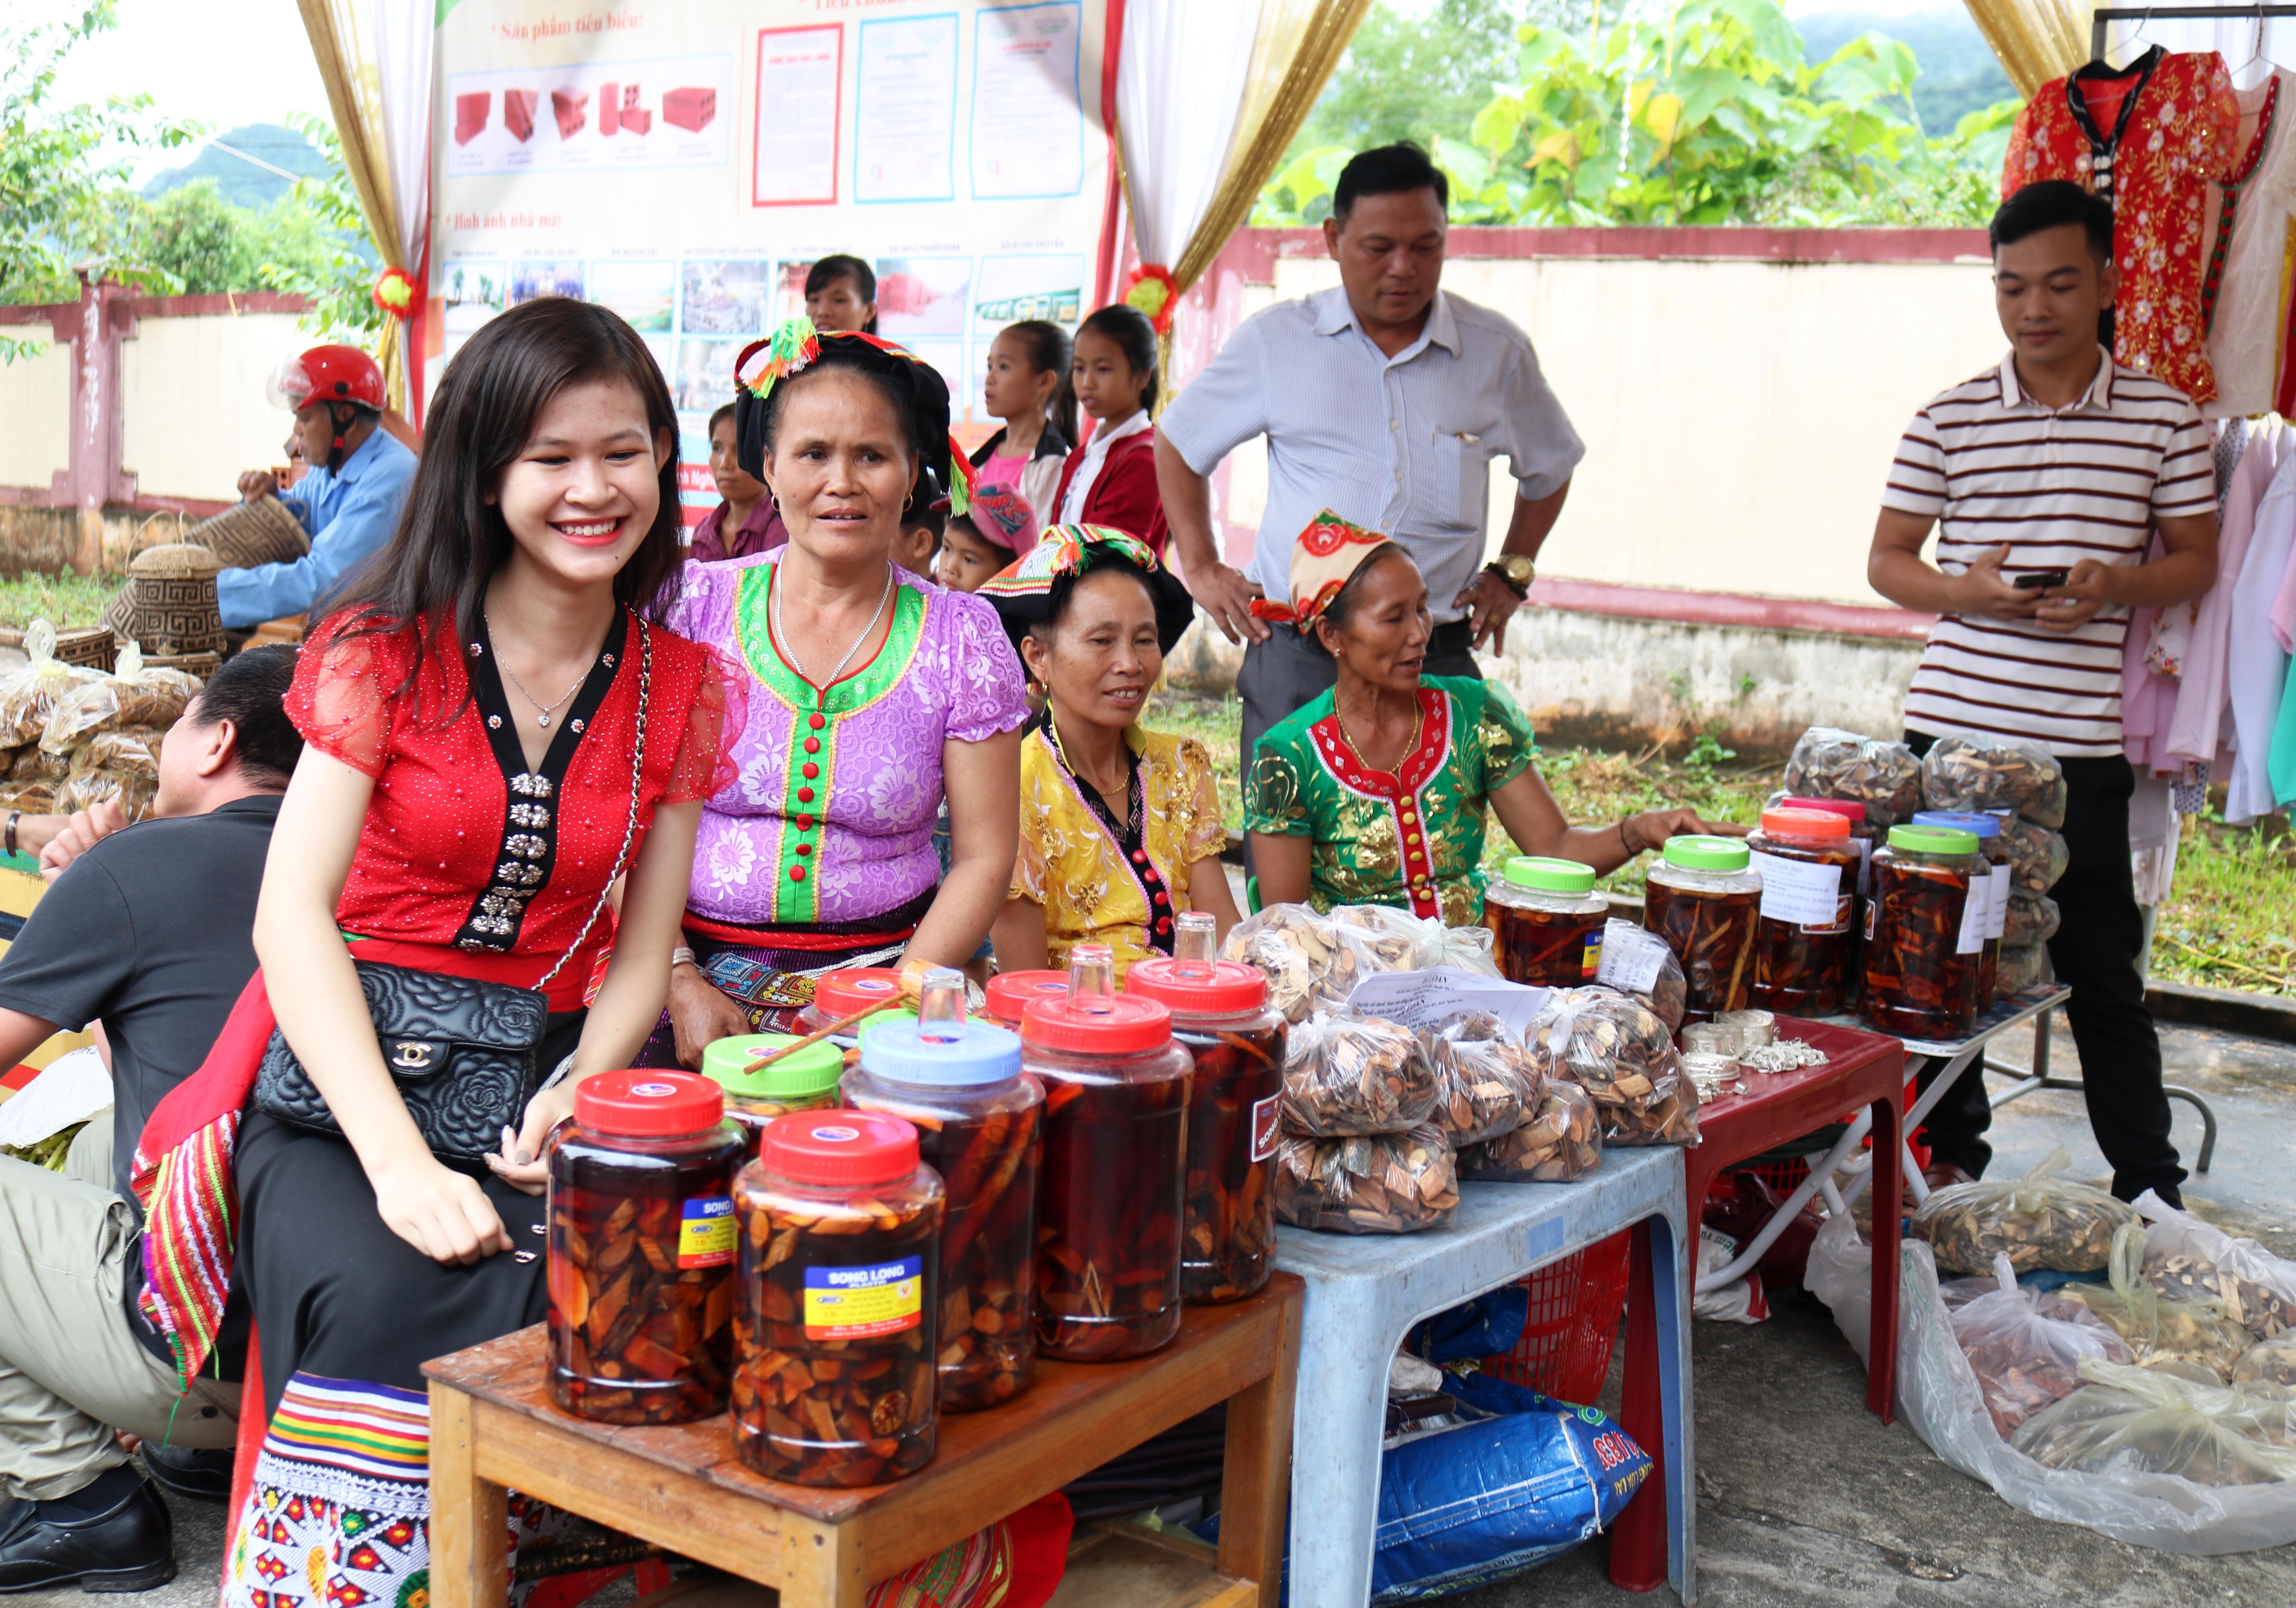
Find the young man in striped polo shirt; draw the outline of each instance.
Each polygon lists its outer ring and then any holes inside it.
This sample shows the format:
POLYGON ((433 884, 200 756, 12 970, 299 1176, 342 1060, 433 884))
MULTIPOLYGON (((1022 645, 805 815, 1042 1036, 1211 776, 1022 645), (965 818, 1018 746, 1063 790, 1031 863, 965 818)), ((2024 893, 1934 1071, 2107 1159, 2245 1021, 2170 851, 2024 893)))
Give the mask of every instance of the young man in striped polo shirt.
MULTIPOLYGON (((1997 367, 1942 393, 1916 414, 1896 454, 1869 557, 1870 583, 1898 604, 1938 614, 1906 697, 1906 740, 1919 751, 1950 734, 2032 740, 2059 759, 2067 775, 2069 869, 2054 891, 2062 921, 2049 947, 2056 974, 2074 990, 2067 1005, 2093 1130, 2124 1200, 2152 1187, 2174 1204, 2184 1173, 2172 1142, 2159 1046, 2137 967, 2143 942, 2127 832, 2134 775, 2122 750, 2119 691, 2130 609, 2195 599, 2216 580, 2216 495, 2208 430, 2183 392, 2115 361, 2098 343, 2099 320, 2116 291, 2111 205, 2068 182, 2030 185, 2001 205, 1990 226, 1997 311, 2012 350, 1997 367), (1921 556, 1933 524, 1939 536, 1935 567, 1921 556), (2156 532, 2163 553, 2146 562, 2156 532)), ((1983 1172, 1990 1112, 1980 1077, 1966 1074, 1929 1118, 1933 1185, 1983 1172)))

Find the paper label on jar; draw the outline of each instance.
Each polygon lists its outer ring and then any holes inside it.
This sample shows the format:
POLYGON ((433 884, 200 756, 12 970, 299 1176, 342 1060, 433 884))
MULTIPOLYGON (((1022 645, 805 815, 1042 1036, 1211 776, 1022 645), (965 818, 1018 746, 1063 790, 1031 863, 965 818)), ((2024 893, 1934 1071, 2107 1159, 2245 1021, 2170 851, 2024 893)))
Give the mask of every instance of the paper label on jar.
POLYGON ((1838 919, 1842 867, 1837 865, 1792 859, 1757 851, 1749 857, 1762 878, 1759 913, 1766 919, 1824 930, 1838 919))
POLYGON ((734 1261, 736 1243, 736 1222, 730 1196, 689 1198, 684 1204, 678 1243, 677 1266, 681 1270, 727 1266, 734 1261))
POLYGON ((1991 867, 1990 882, 1991 895, 1985 937, 1995 939, 2001 939, 2005 935, 2006 913, 2011 894, 2011 867, 2005 864, 1991 867))
POLYGON ((1855 898, 1853 894, 1845 890, 1838 898, 1833 920, 1824 923, 1804 923, 1800 929, 1805 934, 1829 935, 1847 933, 1850 929, 1854 915, 1855 898))
POLYGON ((1640 929, 1622 932, 1615 940, 1601 945, 1596 973, 1599 982, 1624 992, 1648 994, 1654 987, 1669 951, 1663 940, 1640 929))
POLYGON ((1967 888, 1956 946, 1956 954, 1974 954, 1981 951, 1989 921, 1991 904, 1989 879, 1972 877, 1967 888))
POLYGON ((1280 1110, 1281 1094, 1270 1095, 1253 1105, 1251 1115, 1251 1161, 1257 1162, 1267 1160, 1276 1153, 1280 1134, 1280 1110))
POLYGON ((1866 904, 1863 939, 1869 944, 1874 940, 1876 928, 1877 914, 1880 903, 1879 899, 1871 899, 1866 904))
POLYGON ((922 1257, 913 1256, 894 1262, 860 1267, 808 1268, 805 1272, 804 1316, 806 1335, 808 1340, 852 1340, 892 1334, 920 1326, 922 1319, 922 1257))
POLYGON ((1586 939, 1581 969, 1582 978, 1590 980, 1599 979, 1604 943, 1603 928, 1598 927, 1588 933, 1586 939))

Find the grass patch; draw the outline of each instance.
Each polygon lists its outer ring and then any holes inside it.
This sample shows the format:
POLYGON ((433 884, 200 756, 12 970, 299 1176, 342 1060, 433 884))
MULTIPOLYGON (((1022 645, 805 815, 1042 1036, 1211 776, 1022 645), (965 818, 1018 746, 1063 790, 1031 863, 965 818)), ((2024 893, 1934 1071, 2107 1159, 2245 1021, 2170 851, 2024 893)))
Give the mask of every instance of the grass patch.
POLYGON ((70 627, 99 625, 103 610, 126 578, 122 576, 101 573, 82 577, 69 571, 59 575, 29 574, 0 578, 0 625, 22 630, 37 619, 46 618, 61 630, 70 627))
POLYGON ((2170 898, 2159 913, 2151 969, 2155 977, 2211 987, 2296 997, 2296 936, 2292 936, 2288 915, 2296 909, 2296 841, 2283 824, 2228 827, 2213 812, 2188 826, 2180 843, 2170 898))

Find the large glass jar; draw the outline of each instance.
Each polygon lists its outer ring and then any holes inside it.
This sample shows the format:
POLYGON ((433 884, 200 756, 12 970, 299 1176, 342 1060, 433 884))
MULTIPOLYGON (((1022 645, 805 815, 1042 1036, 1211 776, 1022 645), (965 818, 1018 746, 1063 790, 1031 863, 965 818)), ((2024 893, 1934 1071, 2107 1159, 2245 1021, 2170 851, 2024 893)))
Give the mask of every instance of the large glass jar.
POLYGON ((732 1397, 734 1445, 742 1462, 768 1477, 805 1486, 870 1486, 914 1473, 931 1461, 936 1443, 939 1248, 944 1194, 940 1177, 921 1161, 916 1128, 882 1113, 839 1111, 787 1115, 768 1126, 758 1159, 742 1169, 734 1188, 740 1233, 740 1291, 732 1397))
POLYGON ((1505 979, 1517 983, 1551 987, 1580 987, 1595 982, 1599 970, 1609 902, 1593 891, 1597 875, 1593 867, 1566 859, 1517 855, 1505 861, 1500 880, 1491 882, 1486 893, 1484 921, 1495 936, 1495 959, 1505 979))
POLYGON ((2012 891, 2011 855, 2002 820, 1993 812, 1924 811, 1915 814, 1910 825, 1968 831, 1978 839, 1979 851, 1988 865, 1980 892, 1987 901, 1983 944, 1980 952, 1977 1009, 1980 1014, 1991 1009, 1998 998, 1999 960, 2012 891))
POLYGON ((1023 1016, 1024 1067, 1043 1082, 1047 1096, 1043 1175, 1038 1202, 1037 1297, 1039 1348, 1046 1356, 1079 1361, 1110 1360, 1153 1351, 1177 1335, 1181 1317, 1180 1274, 1186 1118, 1193 1059, 1172 1037, 1170 1009, 1157 999, 1114 994, 1112 952, 1103 943, 1073 947, 1069 994, 1031 1001, 1023 1016))
POLYGON ((845 1057, 834 1043, 822 1040, 790 1053, 754 1071, 749 1070, 753 1061, 799 1042, 796 1035, 753 1034, 720 1038, 705 1047, 701 1072, 724 1091, 726 1115, 742 1130, 748 1158, 755 1159, 765 1127, 780 1115, 837 1106, 845 1057))
POLYGON ((902 999, 899 972, 888 968, 854 968, 825 972, 816 981, 814 1000, 799 1013, 794 1026, 800 1036, 818 1032, 873 1005, 882 1005, 885 1013, 865 1017, 860 1024, 842 1030, 832 1041, 849 1049, 857 1043, 860 1029, 897 1013, 913 1015, 902 999))
POLYGON ((917 1021, 873 1024, 863 1034, 859 1064, 843 1077, 843 1096, 851 1107, 898 1116, 917 1128, 922 1158, 943 1177, 946 1199, 940 1248, 938 1367, 941 1411, 965 1413, 1017 1398, 1031 1382, 1035 1355, 1035 1209, 1042 1149, 1043 1088, 1023 1071, 1018 1036, 988 1023, 964 1021, 963 973, 946 968, 928 973, 917 1021))
POLYGON ((1186 1302, 1215 1303, 1242 1299, 1263 1287, 1272 1270, 1275 1221, 1273 1179, 1287 1028, 1283 1014, 1268 1008, 1266 975, 1255 966, 1217 959, 1215 920, 1208 913, 1190 912, 1178 916, 1174 956, 1134 962, 1126 977, 1127 992, 1160 1001, 1170 1008, 1173 1035, 1193 1055, 1193 1068, 1187 1116, 1181 1290, 1186 1302))
POLYGON ((725 1409, 732 1357, 735 1226, 729 1190, 743 1153, 739 1130, 722 1118, 722 1095, 714 1082, 681 1073, 644 1071, 600 1073, 576 1086, 574 1125, 551 1148, 548 1169, 547 1253, 549 1388, 556 1404, 578 1417, 616 1424, 690 1423, 725 1409))
POLYGON ((1986 919, 1981 889, 1989 874, 1974 835, 1963 830, 1910 826, 1891 827, 1887 841, 1874 856, 1874 884, 1865 948, 1864 1019, 1874 1029, 1905 1038, 1931 1041, 1958 1041, 1972 1030, 1977 1012, 1978 965, 1986 919))
POLYGON ((1746 1009, 1751 992, 1755 930, 1762 880, 1751 867, 1747 844, 1734 838, 1685 833, 1668 840, 1660 857, 1646 873, 1644 925, 1666 942, 1682 967, 1686 982, 1685 1022, 1704 1021, 1725 1011, 1746 1009))
POLYGON ((1849 821, 1837 813, 1780 808, 1764 811, 1759 830, 1747 840, 1751 863, 1761 876, 1752 999, 1757 1007, 1803 1016, 1826 1015, 1839 1012, 1855 945, 1856 881, 1862 859, 1851 842, 1849 821))
POLYGON ((993 1023, 1019 1032, 1026 1005, 1040 997, 1065 997, 1069 990, 1069 974, 1063 971, 1040 969, 1000 972, 991 977, 986 986, 983 1013, 993 1023))
POLYGON ((1871 883, 1871 856, 1882 833, 1869 818, 1865 804, 1852 800, 1782 794, 1774 796, 1768 806, 1838 814, 1849 823, 1849 842, 1859 857, 1852 919, 1850 956, 1842 983, 1841 1009, 1854 1009, 1862 988, 1862 948, 1871 883))

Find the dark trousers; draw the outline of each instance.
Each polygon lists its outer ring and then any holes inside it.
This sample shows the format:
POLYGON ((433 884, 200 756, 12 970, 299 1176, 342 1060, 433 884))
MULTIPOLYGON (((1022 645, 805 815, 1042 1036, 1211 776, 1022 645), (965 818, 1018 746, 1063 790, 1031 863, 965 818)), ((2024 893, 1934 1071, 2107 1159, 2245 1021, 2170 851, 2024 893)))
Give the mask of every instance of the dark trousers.
MULTIPOLYGON (((1331 654, 1311 636, 1304 636, 1287 625, 1276 625, 1267 641, 1248 644, 1236 683, 1242 703, 1242 772, 1248 801, 1251 763, 1258 740, 1269 729, 1336 684, 1336 664, 1331 654)), ((1464 619, 1436 627, 1426 648, 1423 674, 1449 677, 1481 677, 1472 654, 1470 626, 1464 619)))
MULTIPOLYGON (((2134 894, 2128 821, 2135 775, 2125 757, 2062 759, 2068 786, 2068 811, 2062 830, 2070 856, 2065 874, 2051 891, 2062 918, 2048 949, 2058 980, 2073 990, 2065 1006, 2081 1068, 2087 1113, 2098 1147, 2114 1169, 2112 1193, 2127 1201, 2152 1187, 2174 1204, 2185 1173, 2174 1145, 2159 1042, 2138 967, 2143 948, 2142 915, 2134 894)), ((1981 1075, 1972 1067, 1931 1112, 1926 1126, 1932 1159, 1980 1177, 1992 1154, 1983 1137, 1992 1117, 1981 1075)), ((1906 741, 1924 754, 1934 738, 1908 730, 1906 741)))

